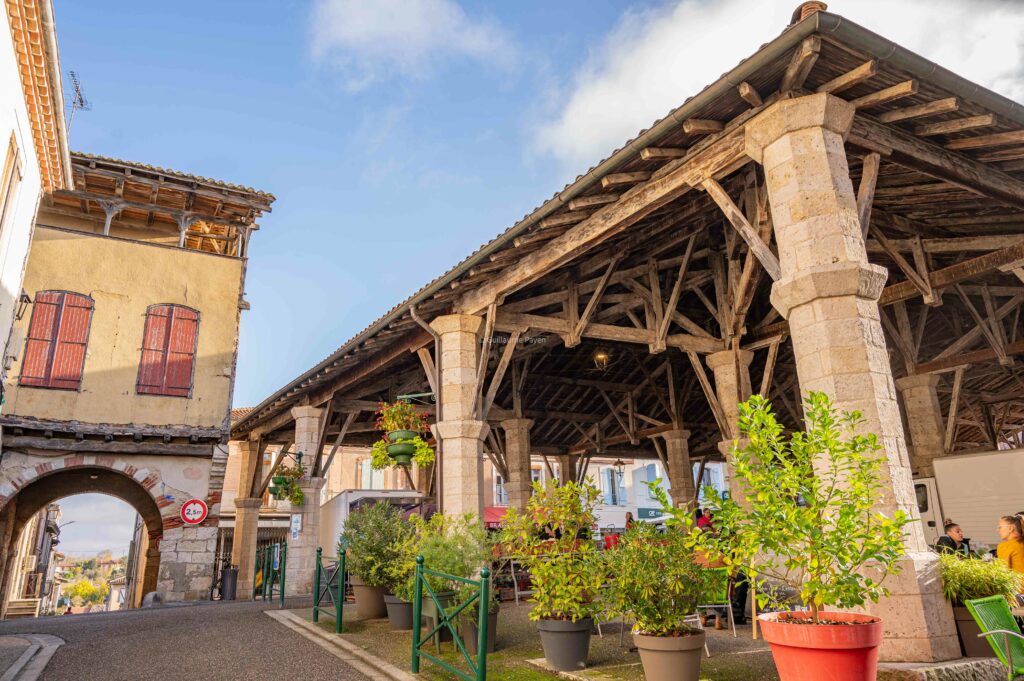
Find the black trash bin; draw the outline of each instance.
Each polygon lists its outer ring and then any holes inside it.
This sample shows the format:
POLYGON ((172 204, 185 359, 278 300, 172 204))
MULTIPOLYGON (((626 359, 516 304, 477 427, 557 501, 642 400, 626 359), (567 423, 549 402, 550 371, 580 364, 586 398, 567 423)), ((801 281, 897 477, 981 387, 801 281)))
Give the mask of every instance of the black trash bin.
POLYGON ((238 567, 227 567, 222 569, 221 574, 221 589, 220 587, 221 600, 236 600, 238 567))

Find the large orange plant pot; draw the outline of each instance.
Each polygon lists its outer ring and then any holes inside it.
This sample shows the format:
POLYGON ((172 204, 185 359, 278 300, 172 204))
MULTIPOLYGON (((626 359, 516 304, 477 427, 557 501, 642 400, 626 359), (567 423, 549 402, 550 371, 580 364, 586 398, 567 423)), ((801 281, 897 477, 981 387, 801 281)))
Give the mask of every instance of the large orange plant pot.
POLYGON ((793 613, 769 613, 758 616, 764 639, 769 643, 781 681, 875 681, 877 674, 878 649, 882 642, 883 626, 879 618, 866 615, 841 612, 826 612, 828 620, 845 622, 849 624, 807 624, 811 613, 797 612, 793 613), (804 620, 798 624, 791 620, 804 620))

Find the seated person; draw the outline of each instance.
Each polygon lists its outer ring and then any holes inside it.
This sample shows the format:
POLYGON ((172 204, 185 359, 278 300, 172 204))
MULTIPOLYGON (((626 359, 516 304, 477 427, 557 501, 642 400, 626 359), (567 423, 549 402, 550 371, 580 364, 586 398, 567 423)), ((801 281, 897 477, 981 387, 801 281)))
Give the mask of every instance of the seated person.
POLYGON ((935 546, 936 551, 940 553, 949 553, 958 554, 964 557, 970 556, 969 541, 964 538, 962 529, 959 525, 947 519, 944 525, 945 535, 939 538, 935 546))

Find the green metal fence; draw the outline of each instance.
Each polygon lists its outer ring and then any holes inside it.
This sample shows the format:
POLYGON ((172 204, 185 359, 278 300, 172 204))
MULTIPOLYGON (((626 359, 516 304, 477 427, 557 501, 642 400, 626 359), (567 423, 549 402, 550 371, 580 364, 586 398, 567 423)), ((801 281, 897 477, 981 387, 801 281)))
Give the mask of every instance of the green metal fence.
POLYGON ((320 613, 335 617, 335 633, 341 633, 343 629, 343 606, 345 599, 346 556, 344 551, 339 550, 338 559, 336 563, 324 565, 322 557, 322 547, 317 547, 316 564, 314 575, 314 586, 313 621, 318 623, 320 613), (332 606, 326 607, 321 605, 326 595, 332 606))
POLYGON ((413 635, 411 671, 419 674, 421 657, 441 667, 464 681, 486 681, 488 624, 488 613, 490 601, 490 570, 482 568, 479 581, 458 577, 425 568, 423 556, 417 556, 416 563, 413 609, 413 635), (421 648, 445 627, 451 632, 456 649, 461 653, 469 668, 469 673, 456 668, 438 657, 427 652, 421 648), (476 661, 468 653, 457 631, 456 621, 460 614, 475 602, 478 606, 478 623, 476 661), (427 575, 475 587, 468 599, 461 603, 448 605, 449 610, 445 609, 446 600, 438 598, 427 580, 427 575), (424 588, 436 607, 438 618, 433 628, 425 636, 421 635, 422 602, 424 588))
POLYGON ((280 607, 284 607, 285 581, 287 554, 287 543, 283 542, 269 545, 257 550, 254 574, 252 600, 262 599, 264 601, 273 600, 276 593, 280 601, 280 607))

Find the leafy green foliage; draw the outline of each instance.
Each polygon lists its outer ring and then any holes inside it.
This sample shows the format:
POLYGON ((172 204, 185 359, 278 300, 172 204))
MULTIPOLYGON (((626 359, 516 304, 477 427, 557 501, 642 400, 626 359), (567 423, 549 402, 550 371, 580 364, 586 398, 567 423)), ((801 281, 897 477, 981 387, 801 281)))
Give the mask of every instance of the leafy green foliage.
POLYGON ((691 537, 675 528, 663 533, 647 523, 636 523, 623 537, 616 548, 608 552, 609 573, 615 576, 612 585, 613 610, 620 615, 632 615, 636 621, 634 631, 648 636, 670 636, 691 633, 695 630, 683 621, 695 613, 701 594, 712 587, 713 574, 697 565, 691 537))
POLYGON ((945 596, 953 605, 961 606, 968 600, 998 595, 1005 597, 1009 602, 1014 603, 1014 597, 1019 587, 1019 575, 1001 561, 996 560, 989 562, 981 560, 964 558, 955 554, 941 554, 939 558, 940 564, 940 572, 945 596))
POLYGON ((418 412, 412 404, 405 400, 398 400, 394 403, 380 402, 378 406, 376 425, 378 430, 389 432, 400 430, 407 430, 422 434, 428 432, 428 412, 418 412))
MULTIPOLYGON (((406 601, 411 601, 413 597, 416 557, 423 555, 425 568, 464 578, 473 578, 481 568, 489 562, 491 555, 491 546, 480 518, 472 513, 456 516, 437 513, 428 520, 413 515, 410 520, 411 531, 397 547, 397 558, 385 569, 391 581, 394 595, 406 601)), ((428 575, 427 580, 434 592, 458 590, 459 583, 428 575)))
MULTIPOLYGON (((395 444, 413 444, 415 448, 413 459, 419 467, 425 467, 433 464, 435 459, 435 451, 418 435, 412 438, 398 440, 395 444)), ((371 453, 371 465, 376 470, 382 470, 398 464, 387 452, 387 447, 390 443, 386 437, 376 441, 372 446, 371 453)))
POLYGON ((68 598, 73 605, 78 606, 93 604, 99 604, 105 602, 110 590, 108 584, 104 581, 98 584, 82 579, 64 587, 62 592, 64 596, 68 598))
POLYGON ((534 492, 524 512, 509 507, 500 539, 510 556, 524 563, 530 572, 534 590, 532 599, 535 605, 530 614, 531 620, 554 619, 576 621, 602 612, 601 592, 607 573, 603 554, 597 551, 591 538, 591 529, 596 522, 594 511, 601 492, 593 486, 567 482, 561 485, 550 480, 545 486, 534 482, 534 492))
POLYGON ((283 464, 279 467, 275 473, 275 477, 285 477, 285 483, 277 486, 275 498, 280 499, 289 499, 292 504, 297 506, 302 504, 304 500, 304 493, 299 485, 299 482, 305 474, 305 468, 297 462, 295 466, 290 466, 283 464))
MULTIPOLYGON (((813 392, 805 399, 806 432, 797 432, 787 439, 765 398, 755 395, 740 405, 739 430, 750 440, 746 448, 734 447, 730 457, 743 495, 748 499, 749 508, 706 487, 706 504, 715 514, 715 531, 695 535, 696 547, 729 566, 744 566, 758 586, 758 597, 762 606, 772 600, 772 581, 784 583, 798 590, 801 603, 810 608, 816 623, 821 607, 851 608, 877 601, 889 593, 882 581, 898 571, 904 547, 905 528, 912 519, 901 510, 891 518, 873 510, 873 503, 882 495, 881 468, 884 458, 876 435, 856 432, 863 420, 859 412, 837 414, 825 393, 813 392)), ((688 512, 665 507, 665 511, 680 516, 688 512)))
POLYGON ((402 548, 412 533, 412 525, 402 517, 402 513, 390 504, 380 501, 372 505, 364 506, 351 512, 346 520, 338 550, 348 551, 347 568, 367 585, 389 589, 395 589, 395 579, 388 568, 402 557, 402 548))

